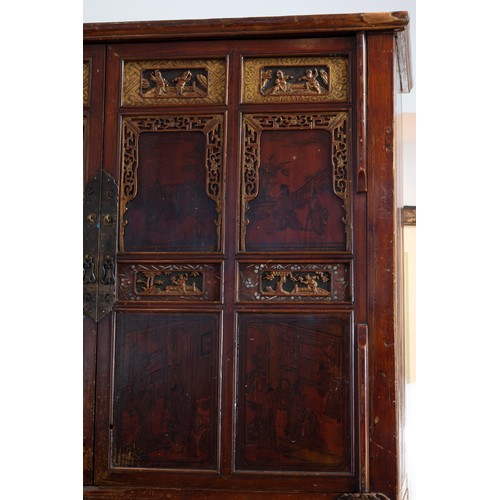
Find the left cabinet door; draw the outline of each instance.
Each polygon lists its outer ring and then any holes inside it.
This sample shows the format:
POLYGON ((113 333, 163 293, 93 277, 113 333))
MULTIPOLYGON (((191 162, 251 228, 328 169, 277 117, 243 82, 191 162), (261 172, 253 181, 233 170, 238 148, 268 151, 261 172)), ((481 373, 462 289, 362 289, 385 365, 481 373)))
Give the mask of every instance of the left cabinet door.
POLYGON ((102 170, 103 129, 104 107, 104 81, 105 45, 84 45, 83 55, 83 178, 85 209, 83 226, 84 230, 83 279, 85 288, 84 292, 83 349, 84 360, 83 371, 83 467, 84 485, 91 485, 93 481, 93 454, 94 432, 95 398, 96 348, 97 344, 98 324, 92 316, 92 310, 95 310, 95 295, 97 288, 96 265, 96 256, 98 248, 98 239, 97 228, 95 224, 97 213, 93 210, 92 203, 98 208, 100 204, 100 190, 96 190, 89 201, 88 190, 93 191, 91 179, 99 177, 102 170))

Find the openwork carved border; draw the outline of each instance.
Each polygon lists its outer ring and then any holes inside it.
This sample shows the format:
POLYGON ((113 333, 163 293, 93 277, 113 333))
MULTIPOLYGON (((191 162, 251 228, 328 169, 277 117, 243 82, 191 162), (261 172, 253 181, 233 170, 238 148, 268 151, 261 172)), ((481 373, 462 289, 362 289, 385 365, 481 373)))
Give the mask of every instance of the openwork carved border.
POLYGON ((154 132, 165 133, 177 131, 191 131, 204 132, 206 139, 206 153, 205 157, 206 177, 206 193, 216 204, 217 218, 214 222, 217 229, 217 251, 220 251, 221 229, 221 196, 224 155, 224 115, 198 115, 188 116, 166 115, 164 116, 142 117, 127 117, 123 119, 122 128, 121 175, 122 180, 120 198, 120 250, 124 250, 124 236, 127 223, 125 216, 128 202, 136 197, 138 188, 137 173, 139 166, 139 135, 144 132, 154 132))
POLYGON ((140 264, 119 266, 119 278, 118 297, 122 301, 219 301, 221 296, 221 264, 149 264, 140 264))
MULTIPOLYGON (((169 105, 204 104, 225 104, 226 72, 226 59, 205 59, 201 60, 189 59, 178 60, 150 61, 145 60, 137 61, 129 61, 124 63, 123 75, 122 104, 126 106, 132 106, 169 105), (196 69, 201 69, 208 75, 201 88, 206 89, 200 97, 195 94, 165 92, 155 96, 148 97, 141 91, 145 82, 145 72, 174 70, 179 69, 192 72, 196 69)), ((162 84, 168 83, 160 76, 162 84)))
POLYGON ((335 57, 307 57, 301 58, 297 57, 281 58, 245 58, 243 65, 243 80, 242 101, 246 103, 277 102, 308 102, 345 101, 349 100, 349 79, 348 74, 349 62, 347 56, 339 56, 335 57), (288 83, 299 79, 296 78, 285 83, 283 87, 276 92, 265 92, 262 77, 263 73, 268 72, 272 84, 277 76, 276 71, 282 71, 285 75, 301 67, 303 75, 301 79, 305 80, 305 74, 307 70, 313 71, 321 66, 329 69, 317 77, 323 79, 320 85, 316 84, 318 89, 325 88, 319 92, 298 90, 299 85, 308 88, 306 83, 288 83), (267 69, 276 67, 275 71, 267 69))
POLYGON ((244 115, 243 122, 244 145, 242 157, 242 177, 240 245, 242 251, 245 251, 246 228, 249 222, 246 216, 249 206, 249 202, 255 199, 259 193, 260 139, 263 131, 282 130, 307 130, 322 129, 330 131, 332 139, 332 149, 331 153, 332 165, 332 184, 334 193, 341 199, 344 212, 343 220, 346 233, 346 250, 350 250, 351 215, 350 202, 350 161, 348 151, 349 112, 339 112, 337 113, 301 114, 244 115))
POLYGON ((84 107, 89 105, 90 90, 90 61, 84 61, 83 64, 83 103, 84 107))
POLYGON ((243 301, 276 302, 315 302, 350 301, 350 287, 349 264, 345 263, 325 264, 261 264, 255 263, 251 264, 240 265, 239 272, 240 281, 238 288, 238 300, 243 301))

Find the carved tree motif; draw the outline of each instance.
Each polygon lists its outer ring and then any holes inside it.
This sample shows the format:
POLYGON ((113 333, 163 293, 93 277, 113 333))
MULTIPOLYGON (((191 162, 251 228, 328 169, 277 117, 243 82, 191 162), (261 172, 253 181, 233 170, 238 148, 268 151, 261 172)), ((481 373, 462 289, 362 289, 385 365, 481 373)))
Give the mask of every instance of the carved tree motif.
POLYGON ((127 266, 120 268, 118 283, 118 290, 119 300, 130 301, 152 300, 159 301, 215 301, 220 299, 221 270, 219 264, 135 264, 127 266))

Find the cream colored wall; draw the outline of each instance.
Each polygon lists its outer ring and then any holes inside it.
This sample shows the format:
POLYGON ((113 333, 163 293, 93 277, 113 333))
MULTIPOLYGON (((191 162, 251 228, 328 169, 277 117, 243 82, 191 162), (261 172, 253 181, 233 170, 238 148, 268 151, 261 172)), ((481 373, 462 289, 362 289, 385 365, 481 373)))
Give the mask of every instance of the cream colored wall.
MULTIPOLYGON (((416 383, 416 298, 415 294, 416 288, 416 226, 404 226, 403 233, 404 299, 404 312, 406 376, 407 383, 416 383)), ((403 112, 401 116, 401 128, 402 149, 400 159, 402 166, 402 201, 404 206, 416 206, 416 113, 403 112)))
POLYGON ((404 306, 405 316, 404 320, 405 336, 405 345, 406 377, 407 383, 416 383, 416 284, 416 226, 404 226, 403 233, 404 258, 403 262, 404 268, 404 306))

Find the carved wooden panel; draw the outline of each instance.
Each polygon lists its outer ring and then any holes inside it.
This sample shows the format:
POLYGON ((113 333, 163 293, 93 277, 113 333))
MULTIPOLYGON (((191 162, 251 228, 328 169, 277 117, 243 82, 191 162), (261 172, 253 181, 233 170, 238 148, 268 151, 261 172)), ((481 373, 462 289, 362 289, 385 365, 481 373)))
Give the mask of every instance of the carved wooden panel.
POLYGON ((145 61, 128 61, 124 63, 123 78, 122 105, 127 106, 149 106, 153 105, 162 106, 169 105, 204 104, 225 104, 226 74, 226 59, 210 59, 196 60, 186 59, 184 60, 145 61))
POLYGON ((219 324, 218 314, 178 314, 146 314, 118 312, 115 342, 115 363, 113 388, 112 459, 113 467, 171 468, 215 469, 217 462, 217 407, 219 324))
POLYGON ((274 102, 318 102, 345 101, 349 100, 349 78, 348 74, 349 66, 347 56, 336 56, 334 57, 300 57, 278 58, 245 58, 243 65, 243 102, 253 103, 274 102))
POLYGON ((346 263, 324 264, 297 264, 285 263, 281 264, 241 263, 239 267, 238 299, 242 301, 279 302, 340 302, 351 301, 351 292, 350 265, 346 263))
POLYGON ((119 265, 119 278, 118 299, 122 301, 167 301, 171 302, 212 301, 220 301, 222 277, 220 264, 148 264, 119 265))
POLYGON ((350 378, 349 341, 349 313, 330 315, 310 314, 240 314, 238 320, 238 372, 236 466, 237 470, 288 471, 304 471, 311 470, 327 472, 349 471, 351 452, 350 378))
POLYGON ((349 116, 347 112, 334 113, 268 114, 244 115, 243 124, 244 146, 242 155, 241 222, 241 251, 341 251, 350 249, 351 234, 349 128, 349 116))
POLYGON ((88 60, 83 62, 83 103, 84 107, 89 105, 90 93, 90 60, 88 60))
POLYGON ((221 201, 224 155, 224 115, 198 115, 184 116, 164 115, 152 117, 127 117, 123 119, 121 160, 122 176, 120 207, 121 222, 120 239, 120 249, 128 251, 213 252, 220 250, 222 217, 221 201))

